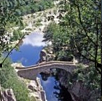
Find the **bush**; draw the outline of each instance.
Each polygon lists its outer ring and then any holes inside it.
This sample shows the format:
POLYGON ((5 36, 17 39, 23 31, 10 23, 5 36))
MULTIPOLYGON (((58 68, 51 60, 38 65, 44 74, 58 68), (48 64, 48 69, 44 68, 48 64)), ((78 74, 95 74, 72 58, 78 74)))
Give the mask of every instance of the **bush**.
POLYGON ((12 88, 14 92, 15 98, 16 96, 17 101, 30 101, 29 97, 28 96, 28 90, 25 84, 21 81, 20 80, 17 76, 16 71, 15 73, 14 68, 12 68, 10 64, 11 64, 10 60, 8 59, 7 59, 4 64, 2 68, 0 68, 0 83, 2 87, 6 89, 7 88, 12 88))

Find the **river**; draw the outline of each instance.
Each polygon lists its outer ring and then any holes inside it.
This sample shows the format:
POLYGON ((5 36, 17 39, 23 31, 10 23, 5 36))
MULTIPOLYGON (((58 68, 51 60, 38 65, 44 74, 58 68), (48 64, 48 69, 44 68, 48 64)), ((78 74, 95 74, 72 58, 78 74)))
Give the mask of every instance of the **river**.
MULTIPOLYGON (((42 43, 43 37, 41 34, 35 33, 33 34, 32 34, 26 37, 23 41, 24 41, 22 45, 20 47, 19 51, 13 50, 9 57, 10 57, 13 63, 17 62, 21 62, 24 66, 27 66, 37 64, 35 63, 39 60, 40 52, 45 45, 45 43, 42 43)), ((47 79, 45 80, 43 79, 41 74, 38 74, 38 78, 39 77, 41 81, 41 86, 42 84, 43 88, 45 91, 47 99, 47 101, 72 101, 69 93, 65 87, 59 84, 59 83, 54 76, 51 75, 47 77, 46 75, 47 79)))

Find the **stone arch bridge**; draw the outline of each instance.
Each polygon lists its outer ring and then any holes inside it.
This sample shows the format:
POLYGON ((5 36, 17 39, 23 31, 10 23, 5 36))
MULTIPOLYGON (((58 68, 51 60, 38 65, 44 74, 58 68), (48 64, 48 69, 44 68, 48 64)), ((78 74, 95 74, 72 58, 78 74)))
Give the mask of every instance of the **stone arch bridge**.
POLYGON ((65 70, 70 73, 72 74, 73 70, 78 67, 76 66, 77 65, 72 63, 74 62, 70 62, 66 61, 68 62, 62 61, 48 61, 50 62, 45 62, 37 64, 37 65, 26 67, 16 67, 18 76, 22 77, 26 79, 34 80, 39 73, 46 71, 50 69, 57 68, 65 70))

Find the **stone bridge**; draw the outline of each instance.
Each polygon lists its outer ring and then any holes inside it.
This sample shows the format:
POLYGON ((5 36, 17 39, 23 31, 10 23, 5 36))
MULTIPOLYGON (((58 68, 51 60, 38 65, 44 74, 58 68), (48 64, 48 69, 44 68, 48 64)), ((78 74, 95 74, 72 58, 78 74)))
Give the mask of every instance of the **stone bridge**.
POLYGON ((70 62, 66 61, 68 62, 62 61, 49 61, 51 62, 46 62, 40 63, 36 65, 27 67, 16 67, 17 71, 17 74, 21 77, 22 77, 26 79, 34 80, 39 73, 46 71, 50 69, 57 68, 65 70, 70 73, 72 74, 73 70, 77 67, 75 63, 74 65, 73 62, 70 62))

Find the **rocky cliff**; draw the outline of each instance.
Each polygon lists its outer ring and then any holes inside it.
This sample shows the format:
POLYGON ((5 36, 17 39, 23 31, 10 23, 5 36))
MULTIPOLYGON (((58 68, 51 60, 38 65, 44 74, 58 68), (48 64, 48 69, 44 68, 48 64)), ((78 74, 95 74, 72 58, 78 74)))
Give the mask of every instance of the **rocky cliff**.
MULTIPOLYGON (((44 91, 39 78, 37 76, 35 80, 29 80, 18 77, 24 82, 25 82, 29 91, 29 96, 32 100, 32 98, 36 100, 37 101, 47 101, 46 98, 46 96, 45 91, 44 91)), ((13 63, 11 66, 15 68, 16 72, 17 71, 16 67, 19 66, 23 68, 24 66, 20 63, 13 63)))
MULTIPOLYGON (((71 94, 73 101, 96 101, 97 98, 99 98, 98 90, 94 91, 89 90, 84 84, 83 82, 75 80, 71 85, 70 85, 69 81, 70 83, 71 77, 72 75, 66 71, 64 70, 58 70, 57 74, 56 74, 58 78, 60 84, 64 86, 66 89, 67 87, 68 92, 71 94)), ((54 59, 55 57, 55 55, 54 55, 52 50, 48 49, 49 50, 43 49, 40 54, 40 58, 39 62, 49 61, 54 59)))
POLYGON ((15 97, 12 89, 8 89, 2 90, 0 85, 0 101, 16 101, 16 98, 15 97))
POLYGON ((44 91, 42 86, 41 85, 40 79, 37 77, 36 80, 31 81, 31 79, 28 83, 27 81, 27 86, 29 90, 29 95, 30 97, 34 97, 36 100, 37 101, 47 101, 46 98, 45 91, 44 91))

